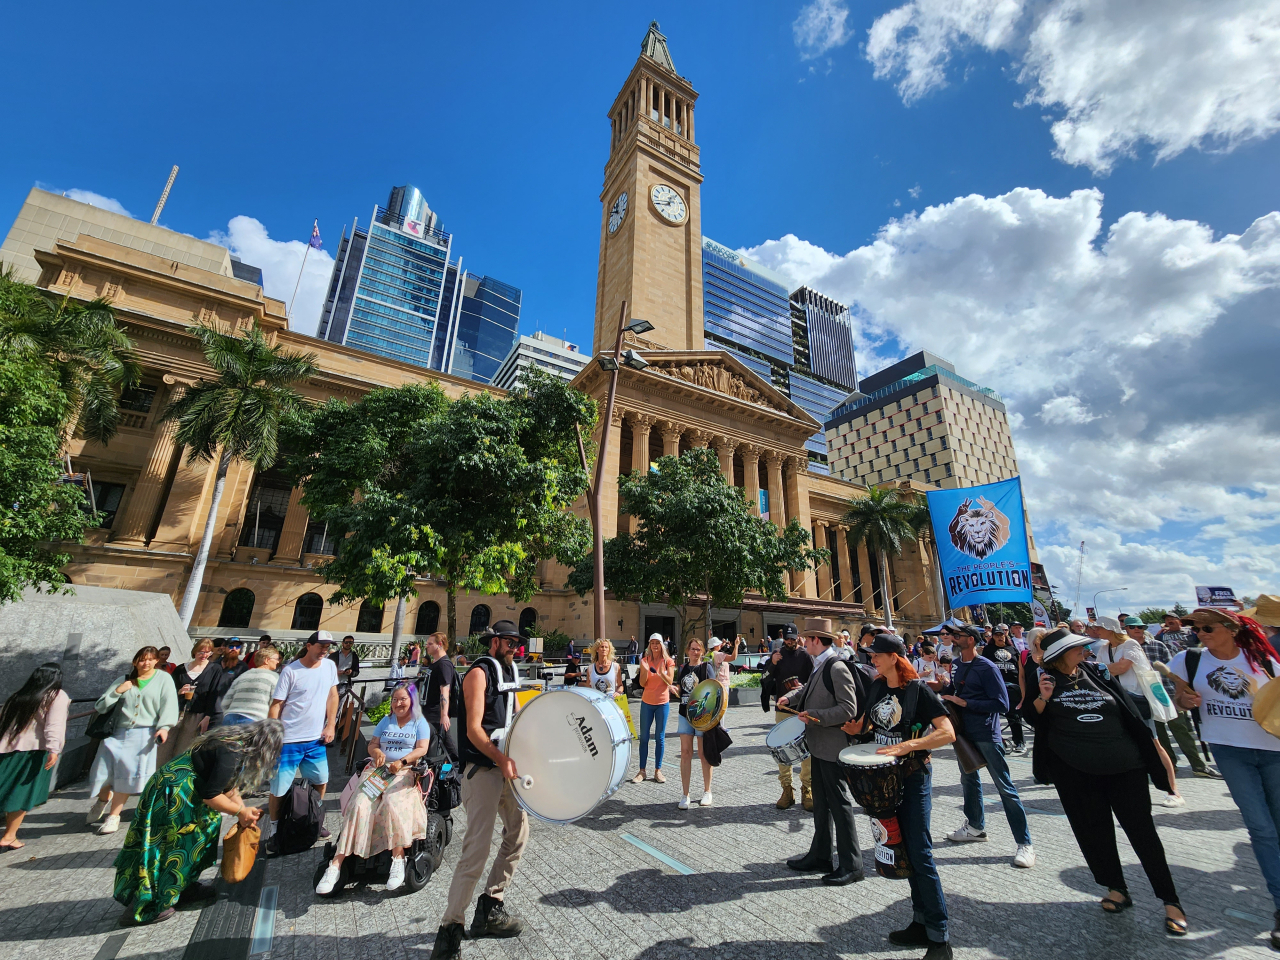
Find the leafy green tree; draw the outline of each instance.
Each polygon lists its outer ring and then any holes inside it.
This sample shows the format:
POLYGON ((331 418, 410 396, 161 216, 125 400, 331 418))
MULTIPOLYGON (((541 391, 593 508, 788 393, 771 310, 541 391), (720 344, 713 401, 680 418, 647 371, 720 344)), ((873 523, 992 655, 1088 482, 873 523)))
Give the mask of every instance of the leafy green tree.
POLYGON ((69 555, 49 549, 48 543, 62 541, 79 542, 88 523, 82 489, 72 484, 60 483, 64 471, 59 461, 64 426, 71 404, 55 373, 42 363, 0 353, 0 505, 0 603, 19 599, 25 587, 56 590, 68 581, 61 568, 70 561, 69 555))
POLYGON ((77 417, 84 436, 105 445, 116 433, 120 417, 118 402, 121 390, 137 384, 141 370, 132 353, 132 343, 118 324, 109 300, 99 299, 84 303, 53 295, 17 278, 13 267, 0 267, 0 351, 9 356, 44 363, 54 372, 55 382, 67 400, 66 418, 77 417))
MULTIPOLYGON (((638 531, 608 539, 604 546, 606 584, 615 594, 651 603, 663 600, 676 611, 703 597, 703 617, 683 619, 681 651, 698 623, 710 631, 710 607, 738 607, 749 590, 775 602, 787 598, 786 572, 805 570, 829 559, 829 551, 809 548, 810 536, 794 519, 780 532, 772 522, 753 516, 742 491, 730 485, 722 474, 718 458, 712 450, 695 448, 679 456, 663 456, 652 471, 632 473, 618 480, 621 510, 638 519, 638 531)), ((572 573, 568 584, 582 597, 594 587, 594 561, 588 552, 572 573)))
POLYGON ((1170 614, 1166 609, 1150 607, 1139 611, 1136 615, 1145 624, 1161 623, 1170 614))
POLYGON ((227 335, 210 326, 190 326, 187 332, 198 341, 215 376, 201 379, 169 404, 162 418, 177 422, 176 442, 186 447, 188 462, 217 462, 214 488, 203 535, 178 612, 184 627, 190 624, 199 595, 228 469, 233 458, 242 459, 259 471, 270 468, 278 458, 280 425, 300 412, 303 402, 294 386, 312 376, 316 370, 314 354, 297 354, 272 343, 258 325, 240 335, 227 335))
POLYGON ((867 496, 851 500, 843 521, 849 526, 848 537, 851 544, 864 544, 869 552, 877 557, 879 562, 881 591, 887 627, 893 629, 892 608, 893 587, 889 574, 888 557, 900 557, 904 543, 917 539, 921 521, 919 511, 919 495, 912 491, 888 486, 874 486, 869 488, 867 496))

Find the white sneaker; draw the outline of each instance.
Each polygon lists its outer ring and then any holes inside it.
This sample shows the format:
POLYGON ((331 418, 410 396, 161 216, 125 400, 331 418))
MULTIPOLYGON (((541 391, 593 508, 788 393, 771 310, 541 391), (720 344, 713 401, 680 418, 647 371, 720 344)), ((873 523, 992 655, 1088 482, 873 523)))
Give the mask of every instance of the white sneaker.
POLYGON ((405 872, 406 862, 404 857, 399 858, 393 858, 386 887, 387 892, 395 891, 405 884, 405 872))
POLYGON ((1018 845, 1016 851, 1013 861, 1014 866, 1020 868, 1030 868, 1034 866, 1036 859, 1034 849, 1030 843, 1025 845, 1018 845))
POLYGON ((713 805, 713 797, 711 792, 705 792, 699 802, 699 806, 708 807, 713 805))
POLYGON ((121 817, 118 815, 111 815, 106 817, 102 824, 96 832, 101 835, 113 834, 119 830, 121 817))
POLYGON ((95 799, 90 808, 87 817, 87 822, 90 826, 102 818, 109 806, 109 801, 95 799))
POLYGON ((952 833, 947 835, 946 839, 950 841, 958 843, 979 842, 987 842, 988 838, 986 832, 974 829, 966 820, 959 828, 952 833))
MULTIPOLYGON (((341 872, 341 866, 336 866, 331 861, 316 887, 316 893, 320 895, 327 895, 331 893, 339 880, 341 872)), ((403 881, 403 860, 401 860, 401 877, 403 881)), ((394 873, 394 866, 397 861, 393 861, 392 873, 394 873)))
POLYGON ((1162 803, 1163 807, 1181 807, 1186 805, 1186 800, 1182 796, 1168 793, 1162 803))
POLYGON ((690 806, 690 797, 686 794, 678 804, 678 808, 682 810, 687 810, 690 806))

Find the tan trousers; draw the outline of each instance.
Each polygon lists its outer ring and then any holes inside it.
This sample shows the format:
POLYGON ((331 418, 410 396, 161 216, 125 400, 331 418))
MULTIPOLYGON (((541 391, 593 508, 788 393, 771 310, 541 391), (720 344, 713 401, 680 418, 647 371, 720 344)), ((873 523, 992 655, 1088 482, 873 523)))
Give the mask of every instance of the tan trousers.
POLYGON ((511 782, 504 779, 496 768, 475 768, 474 772, 469 768, 462 780, 462 803, 467 815, 467 825, 458 862, 453 875, 442 925, 456 922, 465 925, 465 913, 490 851, 494 826, 499 815, 503 822, 502 841, 487 880, 485 894, 500 900, 520 860, 529 835, 528 816, 516 801, 511 782))
MULTIPOLYGON (((780 783, 783 788, 793 787, 793 769, 791 764, 777 763, 780 783)), ((802 786, 806 791, 812 788, 811 757, 806 757, 801 763, 800 777, 802 786)), ((795 714, 781 713, 775 710, 774 718, 775 724, 795 714)))

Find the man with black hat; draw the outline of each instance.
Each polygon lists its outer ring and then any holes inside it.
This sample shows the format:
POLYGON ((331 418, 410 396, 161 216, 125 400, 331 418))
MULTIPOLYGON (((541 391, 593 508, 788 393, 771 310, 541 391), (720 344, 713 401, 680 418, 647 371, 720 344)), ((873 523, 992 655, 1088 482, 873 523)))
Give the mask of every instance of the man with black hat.
MULTIPOLYGON (((781 649, 773 654, 766 663, 761 685, 770 687, 779 700, 788 693, 802 686, 809 678, 813 669, 813 659, 799 644, 799 634, 795 625, 789 622, 783 629, 781 649)), ((782 794, 776 805, 778 809, 788 809, 795 804, 794 791, 793 768, 791 764, 781 762, 777 764, 782 794)), ((805 810, 813 810, 811 759, 806 757, 801 764, 801 799, 805 810)), ((790 714, 780 713, 775 709, 775 723, 785 720, 790 714)))
POLYGON ((514 652, 521 639, 516 623, 502 619, 489 628, 489 654, 478 658, 463 678, 463 696, 459 716, 459 751, 464 767, 462 801, 467 817, 467 827, 449 891, 447 904, 431 955, 431 960, 454 960, 461 956, 460 945, 464 937, 465 911, 488 857, 496 820, 500 817, 503 824, 502 841, 474 915, 469 934, 470 939, 520 936, 524 923, 506 911, 502 898, 521 858, 529 834, 528 816, 516 800, 511 781, 519 777, 515 762, 498 748, 514 717, 519 679, 513 664, 514 652))
MULTIPOLYGON (((965 735, 981 753, 1001 798, 1005 814, 1016 843, 1014 866, 1029 869, 1036 861, 1025 811, 1009 771, 1001 738, 999 718, 1010 709, 1006 685, 991 661, 978 655, 977 644, 983 641, 985 634, 983 627, 970 625, 963 628, 955 638, 955 646, 960 650, 961 660, 953 665, 952 685, 946 689, 943 699, 959 706, 965 735)), ((946 838, 953 842, 986 842, 984 801, 979 771, 961 774, 966 821, 946 838)))
POLYGON ((779 704, 797 711, 806 724, 805 739, 811 755, 813 782, 815 832, 808 854, 786 861, 790 868, 805 872, 830 869, 821 879, 825 885, 842 886, 865 879, 858 843, 852 795, 839 762, 839 753, 849 742, 841 727, 857 715, 859 708, 850 664, 831 655, 834 638, 829 618, 806 619, 804 630, 806 650, 814 658, 813 671, 803 687, 779 700, 779 704), (830 860, 833 822, 839 863, 833 865, 830 860))

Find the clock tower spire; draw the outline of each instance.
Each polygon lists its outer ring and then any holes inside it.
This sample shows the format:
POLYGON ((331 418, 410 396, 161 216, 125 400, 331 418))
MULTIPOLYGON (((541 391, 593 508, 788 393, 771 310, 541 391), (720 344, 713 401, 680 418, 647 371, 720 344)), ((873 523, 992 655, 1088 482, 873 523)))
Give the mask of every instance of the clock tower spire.
POLYGON ((645 337, 667 349, 700 350, 704 346, 700 206, 700 159, 694 139, 694 105, 698 95, 687 79, 677 74, 665 37, 654 20, 643 38, 639 57, 608 112, 610 124, 610 151, 604 174, 595 331, 595 350, 610 349, 616 338, 619 302, 627 300, 631 317, 647 319, 656 328, 645 337))

